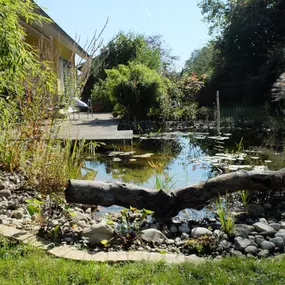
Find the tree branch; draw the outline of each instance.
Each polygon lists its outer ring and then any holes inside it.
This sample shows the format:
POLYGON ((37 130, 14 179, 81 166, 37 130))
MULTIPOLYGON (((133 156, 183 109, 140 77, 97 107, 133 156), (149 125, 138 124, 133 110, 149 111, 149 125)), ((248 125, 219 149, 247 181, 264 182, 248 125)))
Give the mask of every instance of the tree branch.
POLYGON ((115 205, 126 207, 133 206, 141 209, 144 208, 155 211, 156 216, 161 217, 175 216, 181 210, 187 208, 200 209, 207 205, 210 200, 217 198, 221 195, 235 192, 239 190, 256 190, 261 192, 276 191, 281 191, 285 189, 285 168, 278 171, 240 171, 228 174, 221 175, 201 183, 177 189, 170 193, 160 190, 152 190, 143 188, 130 184, 117 182, 111 183, 96 181, 70 180, 65 190, 65 194, 67 202, 94 205, 108 206, 115 205))

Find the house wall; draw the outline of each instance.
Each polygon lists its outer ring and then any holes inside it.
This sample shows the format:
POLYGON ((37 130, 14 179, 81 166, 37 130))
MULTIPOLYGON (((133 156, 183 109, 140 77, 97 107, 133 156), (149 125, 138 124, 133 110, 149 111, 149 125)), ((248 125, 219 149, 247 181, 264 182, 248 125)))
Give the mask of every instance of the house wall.
POLYGON ((62 80, 62 75, 59 73, 63 71, 60 68, 60 57, 67 61, 74 67, 75 57, 74 52, 60 42, 60 39, 49 38, 39 31, 34 28, 27 25, 23 23, 23 25, 26 31, 26 36, 24 40, 29 44, 34 47, 41 52, 42 58, 53 62, 54 70, 57 75, 57 81, 58 90, 63 92, 60 80, 62 80))

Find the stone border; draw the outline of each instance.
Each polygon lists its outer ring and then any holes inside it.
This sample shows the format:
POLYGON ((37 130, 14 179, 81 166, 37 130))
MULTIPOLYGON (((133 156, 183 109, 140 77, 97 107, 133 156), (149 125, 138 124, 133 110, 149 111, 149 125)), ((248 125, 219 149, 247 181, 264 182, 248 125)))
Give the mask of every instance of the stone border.
POLYGON ((72 246, 68 245, 58 246, 50 249, 51 242, 39 237, 32 233, 30 233, 25 230, 20 230, 13 227, 4 225, 0 225, 0 235, 1 235, 7 238, 11 238, 19 241, 45 250, 51 254, 58 257, 68 259, 85 261, 108 262, 116 262, 139 261, 149 261, 153 262, 164 261, 168 263, 174 263, 189 262, 193 263, 198 264, 206 260, 195 255, 186 256, 175 254, 168 254, 153 253, 142 251, 128 251, 106 252, 103 251, 94 253, 88 253, 88 252, 76 249, 72 246))

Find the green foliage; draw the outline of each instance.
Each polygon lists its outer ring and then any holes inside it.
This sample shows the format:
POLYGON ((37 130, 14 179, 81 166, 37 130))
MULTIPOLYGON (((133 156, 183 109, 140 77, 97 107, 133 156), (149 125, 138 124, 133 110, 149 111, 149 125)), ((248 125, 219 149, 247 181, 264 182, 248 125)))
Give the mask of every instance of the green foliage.
POLYGON ((199 0, 199 6, 201 7, 204 18, 210 25, 210 31, 214 37, 214 39, 211 44, 214 51, 211 63, 213 72, 203 104, 207 104, 214 101, 213 94, 218 87, 221 92, 221 98, 223 103, 234 102, 242 102, 246 104, 262 104, 267 101, 271 100, 269 92, 273 84, 284 70, 285 66, 284 48, 285 26, 283 19, 285 6, 284 1, 280 0, 265 1, 261 0, 199 0))
POLYGON ((122 210, 121 211, 121 218, 120 216, 121 223, 118 224, 115 229, 115 232, 120 236, 127 239, 131 239, 135 237, 140 231, 140 229, 143 224, 144 223, 147 216, 151 216, 155 213, 153 211, 145 209, 141 210, 139 210, 136 208, 130 206, 130 209, 126 208, 122 210))
POLYGON ((174 176, 169 176, 169 174, 164 170, 165 166, 165 163, 163 162, 159 162, 149 161, 149 164, 152 169, 154 174, 155 174, 155 189, 159 190, 172 191, 177 181, 173 181, 174 176))
POLYGON ((245 209, 247 209, 252 193, 251 191, 245 190, 241 190, 239 191, 242 202, 245 209))
POLYGON ((39 189, 42 193, 61 192, 66 186, 68 179, 80 179, 93 180, 98 172, 91 170, 87 170, 87 172, 84 176, 81 171, 84 165, 84 161, 86 145, 85 141, 75 141, 73 146, 71 140, 66 140, 64 145, 59 141, 55 141, 51 139, 47 141, 36 141, 28 147, 23 147, 20 154, 21 160, 19 167, 21 171, 23 171, 28 179, 30 185, 34 188, 39 189))
POLYGON ((208 44, 200 49, 194 50, 191 54, 190 58, 187 60, 183 69, 183 74, 187 74, 190 75, 195 74, 199 77, 203 75, 204 75, 209 79, 211 78, 213 71, 213 62, 214 48, 213 44, 209 43, 208 44))
POLYGON ((0 61, 0 94, 5 91, 10 91, 13 93, 22 93, 26 87, 31 85, 32 83, 27 77, 28 74, 34 75, 33 74, 38 66, 38 63, 36 59, 35 54, 31 47, 26 43, 23 40, 26 34, 23 28, 19 23, 19 16, 21 16, 25 22, 30 23, 37 22, 38 24, 47 19, 33 12, 35 5, 31 0, 24 1, 16 0, 1 0, 0 3, 0 61))
POLYGON ((257 260, 252 258, 243 258, 235 257, 225 258, 219 261, 207 260, 201 263, 187 262, 177 264, 164 262, 153 262, 145 261, 137 262, 115 263, 82 262, 55 257, 44 251, 14 242, 2 239, 0 243, 0 284, 4 285, 17 284, 52 284, 63 285, 67 284, 86 285, 96 284, 100 285, 113 284, 152 284, 156 285, 163 284, 175 285, 180 284, 222 285, 227 284, 237 285, 266 284, 285 284, 285 273, 284 271, 285 261, 284 257, 257 260))
POLYGON ((44 205, 44 202, 42 201, 40 201, 34 198, 35 199, 28 199, 24 202, 28 203, 27 210, 28 214, 32 217, 36 215, 39 216, 40 216, 41 210, 42 205, 44 205))
POLYGON ((221 229, 226 233, 230 235, 233 231, 235 227, 235 219, 229 208, 228 202, 227 199, 223 200, 220 196, 218 202, 216 202, 216 212, 219 222, 220 220, 221 225, 221 229))
POLYGON ((170 82, 165 78, 161 77, 158 73, 143 64, 130 61, 128 65, 119 65, 117 69, 106 70, 107 77, 105 81, 102 81, 93 88, 93 99, 96 101, 102 100, 105 104, 110 104, 114 110, 118 112, 122 115, 131 118, 135 117, 139 119, 147 117, 159 116, 160 102, 167 94, 167 84, 170 82))
POLYGON ((216 237, 205 235, 195 239, 192 238, 187 240, 185 247, 189 250, 191 254, 203 255, 204 254, 209 254, 215 250, 217 246, 217 242, 215 238, 216 237))

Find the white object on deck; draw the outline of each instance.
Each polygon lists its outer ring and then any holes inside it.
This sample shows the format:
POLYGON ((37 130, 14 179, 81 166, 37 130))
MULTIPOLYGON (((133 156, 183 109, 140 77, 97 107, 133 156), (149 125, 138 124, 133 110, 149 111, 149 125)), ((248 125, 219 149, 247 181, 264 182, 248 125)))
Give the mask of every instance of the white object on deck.
POLYGON ((75 102, 76 102, 76 106, 79 107, 87 107, 88 109, 88 105, 84 102, 76 98, 74 98, 75 102))

